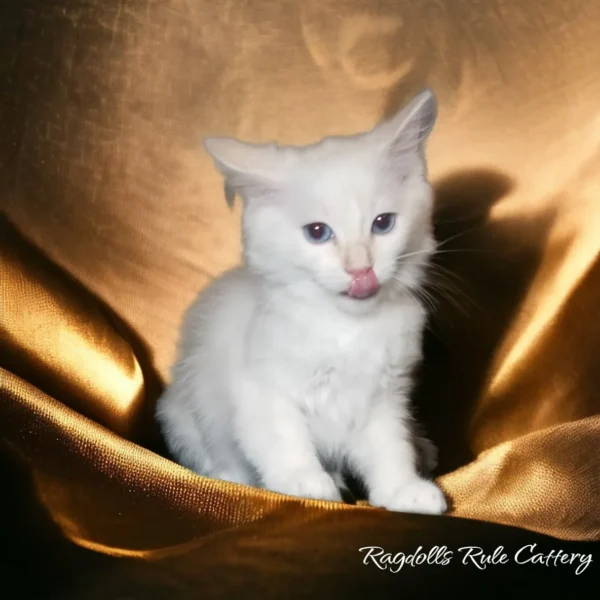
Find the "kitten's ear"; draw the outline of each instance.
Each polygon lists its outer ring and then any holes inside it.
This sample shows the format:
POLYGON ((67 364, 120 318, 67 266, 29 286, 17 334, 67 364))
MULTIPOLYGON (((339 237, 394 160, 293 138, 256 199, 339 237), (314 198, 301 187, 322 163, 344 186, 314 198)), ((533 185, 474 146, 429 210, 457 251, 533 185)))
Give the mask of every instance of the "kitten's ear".
POLYGON ((419 156, 423 145, 431 132, 435 123, 437 115, 437 103, 435 95, 431 89, 425 89, 418 94, 402 109, 383 126, 389 135, 387 143, 389 157, 395 162, 404 162, 412 157, 419 156))
POLYGON ((266 145, 252 144, 229 138, 204 138, 204 147, 214 160, 216 166, 222 174, 225 180, 225 193, 228 206, 233 206, 236 192, 246 199, 248 195, 264 195, 277 189, 281 183, 282 171, 281 159, 277 146, 273 144, 266 145))

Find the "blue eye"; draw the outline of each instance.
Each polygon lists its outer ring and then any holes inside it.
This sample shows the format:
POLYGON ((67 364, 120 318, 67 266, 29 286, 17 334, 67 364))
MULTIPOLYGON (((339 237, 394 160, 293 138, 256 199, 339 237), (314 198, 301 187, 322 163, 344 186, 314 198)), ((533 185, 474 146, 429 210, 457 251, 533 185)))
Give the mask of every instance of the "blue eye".
POLYGON ((306 238, 312 243, 323 243, 329 241, 333 236, 333 232, 329 226, 324 223, 316 222, 307 225, 303 227, 306 238))
POLYGON ((384 213, 379 215, 373 220, 371 232, 375 234, 380 235, 386 234, 392 230, 395 224, 396 220, 396 215, 393 213, 384 213))

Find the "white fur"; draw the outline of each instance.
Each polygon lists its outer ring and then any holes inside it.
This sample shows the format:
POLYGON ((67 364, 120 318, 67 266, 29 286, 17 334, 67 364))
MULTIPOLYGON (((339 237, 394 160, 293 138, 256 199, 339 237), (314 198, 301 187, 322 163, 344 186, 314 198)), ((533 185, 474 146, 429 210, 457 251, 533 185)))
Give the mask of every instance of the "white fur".
POLYGON ((215 478, 257 486, 292 495, 340 501, 341 472, 350 470, 364 481, 371 505, 408 512, 443 513, 447 506, 438 486, 419 475, 415 444, 428 447, 428 442, 416 436, 408 406, 414 368, 420 360, 425 313, 415 294, 423 282, 425 266, 435 246, 431 230, 432 194, 426 176, 423 145, 435 121, 435 98, 425 90, 393 119, 364 134, 326 139, 315 145, 299 148, 249 144, 226 138, 206 140, 205 144, 225 178, 228 199, 235 193, 243 197, 244 264, 226 273, 200 294, 184 320, 178 358, 172 370, 172 382, 158 402, 157 417, 174 458, 198 473, 215 478), (352 279, 345 269, 372 265, 382 287, 375 297, 359 300, 343 295, 352 279), (336 238, 324 244, 311 244, 302 233, 304 224, 323 221, 333 229, 336 238), (370 226, 377 214, 396 212, 396 226, 386 235, 372 235, 370 226))

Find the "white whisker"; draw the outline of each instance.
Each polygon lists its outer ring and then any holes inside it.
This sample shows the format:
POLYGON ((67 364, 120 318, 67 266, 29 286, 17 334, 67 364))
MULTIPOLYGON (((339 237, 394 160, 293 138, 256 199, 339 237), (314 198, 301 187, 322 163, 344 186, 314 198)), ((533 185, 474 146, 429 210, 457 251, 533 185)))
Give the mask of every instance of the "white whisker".
POLYGON ((472 228, 461 231, 456 234, 445 239, 438 243, 437 244, 437 249, 455 240, 481 228, 482 227, 478 226, 472 228))

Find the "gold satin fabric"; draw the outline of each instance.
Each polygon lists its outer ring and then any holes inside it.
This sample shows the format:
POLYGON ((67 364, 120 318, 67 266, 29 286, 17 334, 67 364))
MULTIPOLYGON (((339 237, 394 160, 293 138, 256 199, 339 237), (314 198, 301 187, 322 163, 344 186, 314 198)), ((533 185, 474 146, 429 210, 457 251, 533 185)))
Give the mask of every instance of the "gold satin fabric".
MULTIPOLYGON (((66 599, 75 587, 130 591, 132 597, 194 597, 200 587, 206 597, 365 595, 403 589, 434 594, 480 576, 455 562, 432 577, 427 567, 392 577, 362 565, 357 548, 372 544, 404 552, 438 544, 516 547, 527 542, 563 548, 600 539, 600 261, 600 3, 595 1, 528 3, 519 1, 295 0, 219 3, 206 0, 64 1, 3 0, 0 9, 0 465, 11 490, 0 509, 11 516, 13 560, 36 566, 66 599), (439 482, 452 502, 451 518, 400 515, 358 506, 303 501, 197 477, 166 459, 151 418, 153 405, 173 359, 181 315, 200 288, 239 259, 239 208, 227 209, 220 178, 199 145, 202 135, 233 135, 250 140, 301 143, 369 128, 426 84, 437 91, 441 112, 428 149, 430 174, 437 190, 437 232, 442 243, 431 291, 436 299, 415 401, 419 417, 440 449, 439 482)), ((485 570, 485 583, 518 580, 526 570, 485 570)), ((538 591, 558 572, 538 569, 533 575, 538 591)))

